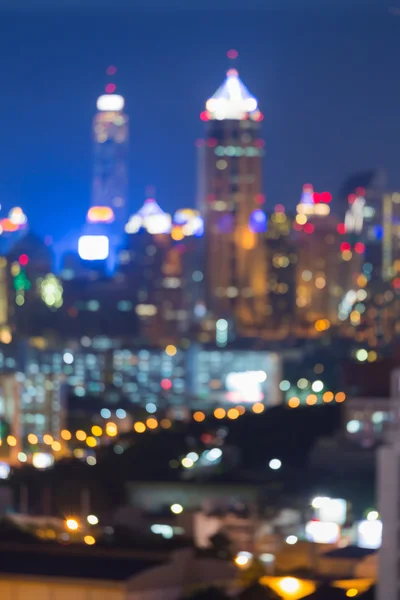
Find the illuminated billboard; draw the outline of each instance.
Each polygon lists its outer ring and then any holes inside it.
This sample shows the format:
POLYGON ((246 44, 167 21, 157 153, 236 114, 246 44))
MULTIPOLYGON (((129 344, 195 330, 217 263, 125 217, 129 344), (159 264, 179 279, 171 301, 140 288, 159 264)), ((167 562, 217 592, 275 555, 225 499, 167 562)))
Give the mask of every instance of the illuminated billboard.
POLYGON ((340 527, 335 523, 329 522, 313 521, 309 521, 305 527, 306 538, 310 541, 316 543, 334 544, 338 541, 340 533, 340 527))
POLYGON ((79 238, 78 245, 78 252, 80 257, 84 260, 92 261, 95 260, 103 260, 107 259, 109 252, 109 240, 107 236, 101 235, 84 235, 79 238))
POLYGON ((190 367, 191 378, 190 385, 192 395, 200 399, 214 403, 238 403, 236 404, 262 402, 269 406, 276 405, 282 402, 279 387, 281 371, 281 362, 279 356, 273 352, 257 351, 227 350, 212 350, 191 347, 190 367))

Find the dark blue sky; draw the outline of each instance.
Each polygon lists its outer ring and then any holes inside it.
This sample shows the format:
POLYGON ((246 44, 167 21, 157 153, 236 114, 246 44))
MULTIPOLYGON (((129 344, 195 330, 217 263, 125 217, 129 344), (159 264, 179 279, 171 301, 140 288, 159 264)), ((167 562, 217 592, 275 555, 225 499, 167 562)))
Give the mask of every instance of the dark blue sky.
POLYGON ((109 15, 102 11, 23 14, 0 14, 1 94, 1 158, 0 201, 4 208, 20 205, 27 211, 33 230, 58 237, 82 224, 90 200, 91 158, 91 122, 97 98, 105 83, 104 69, 110 64, 118 65, 117 90, 124 95, 131 122, 130 201, 132 212, 142 204, 145 186, 155 185, 159 203, 168 210, 194 204, 196 183, 196 158, 194 142, 204 131, 198 116, 206 100, 222 82, 227 64, 225 54, 232 47, 239 49, 238 69, 244 82, 257 97, 264 115, 263 134, 266 141, 265 184, 268 206, 278 203, 296 204, 303 183, 310 180, 318 190, 328 189, 335 193, 345 176, 355 170, 384 165, 389 171, 391 185, 400 187, 400 19, 386 9, 369 13, 356 7, 353 11, 327 9, 317 12, 309 7, 302 11, 214 11, 120 12, 114 2, 109 15))

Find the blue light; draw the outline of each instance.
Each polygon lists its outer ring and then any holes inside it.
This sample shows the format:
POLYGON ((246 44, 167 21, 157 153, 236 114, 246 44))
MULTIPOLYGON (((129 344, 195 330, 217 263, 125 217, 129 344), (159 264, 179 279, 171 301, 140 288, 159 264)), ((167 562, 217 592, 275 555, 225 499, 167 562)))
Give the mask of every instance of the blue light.
POLYGON ((376 240, 382 240, 383 238, 383 229, 382 225, 376 225, 374 228, 374 236, 376 240))
POLYGON ((251 213, 249 222, 249 226, 250 230, 254 233, 262 233, 266 231, 267 227, 267 217, 265 213, 260 209, 256 209, 251 213))

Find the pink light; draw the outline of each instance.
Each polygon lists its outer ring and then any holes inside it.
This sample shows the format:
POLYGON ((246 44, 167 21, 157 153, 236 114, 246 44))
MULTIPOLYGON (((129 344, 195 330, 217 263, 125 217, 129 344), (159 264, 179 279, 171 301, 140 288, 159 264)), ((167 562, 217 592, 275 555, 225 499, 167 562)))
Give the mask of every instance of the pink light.
POLYGON ((303 185, 303 191, 306 192, 313 193, 314 189, 312 184, 308 183, 307 183, 303 185))
POLYGON ((346 228, 344 223, 341 223, 337 225, 337 232, 340 234, 345 234, 346 232, 346 228))
POLYGON ((200 118, 202 121, 206 121, 210 120, 209 113, 206 111, 204 111, 200 113, 200 118))
POLYGON ((364 253, 365 249, 365 245, 361 242, 357 242, 354 247, 355 252, 359 254, 360 254, 364 253))
POLYGON ((238 56, 238 51, 234 49, 230 49, 227 53, 227 57, 230 59, 236 59, 238 56))
POLYGON ((364 197, 366 193, 366 191, 364 187, 357 187, 356 190, 357 197, 358 196, 364 197))
POLYGON ((355 201, 357 197, 356 194, 351 194, 348 196, 348 200, 349 204, 353 204, 355 201))
POLYGON ((254 198, 254 200, 257 204, 262 205, 265 203, 266 199, 264 194, 256 194, 254 198))
POLYGON ((274 209, 275 212, 278 213, 285 213, 285 209, 284 205, 280 204, 277 204, 274 209))
POLYGON ((106 93, 110 93, 110 94, 114 93, 116 89, 116 85, 112 83, 110 83, 106 85, 105 89, 106 93))
POLYGON ((172 384, 171 380, 167 379, 163 379, 160 384, 162 389, 165 390, 169 390, 172 388, 172 384))
POLYGON ((315 229, 313 224, 311 223, 306 223, 304 226, 304 231, 306 234, 310 234, 314 232, 315 229))
POLYGON ((117 69, 114 65, 110 65, 106 70, 107 75, 109 75, 111 76, 116 74, 117 70, 117 69))
POLYGON ((29 260, 29 258, 27 254, 21 254, 19 258, 19 262, 21 266, 26 266, 28 264, 29 260))
POLYGON ((209 138, 207 141, 207 146, 209 147, 213 147, 217 146, 218 140, 214 138, 209 138))
POLYGON ((347 251, 351 249, 351 246, 349 242, 342 242, 340 246, 340 249, 342 252, 347 251))
POLYGON ((264 120, 264 116, 263 113, 259 112, 259 114, 257 118, 256 117, 256 121, 260 122, 264 120))
POLYGON ((321 193, 321 198, 322 202, 327 203, 331 202, 332 198, 332 197, 331 193, 325 191, 321 193))
POLYGON ((237 77, 238 75, 238 71, 235 69, 229 69, 227 72, 227 76, 230 77, 237 77))

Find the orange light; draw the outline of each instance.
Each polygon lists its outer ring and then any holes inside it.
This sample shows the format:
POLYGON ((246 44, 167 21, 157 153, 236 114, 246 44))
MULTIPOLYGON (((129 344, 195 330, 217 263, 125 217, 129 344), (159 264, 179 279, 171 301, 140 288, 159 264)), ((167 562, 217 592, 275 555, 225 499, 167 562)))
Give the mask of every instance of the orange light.
POLYGON ((218 419, 222 419, 226 416, 226 412, 225 410, 221 408, 218 408, 214 410, 214 417, 218 419))
POLYGON ((335 395, 335 399, 337 403, 339 403, 344 402, 346 398, 346 394, 343 392, 339 392, 335 395))
POLYGON ((265 408, 264 404, 260 402, 256 402, 258 403, 253 404, 252 409, 255 414, 261 414, 263 411, 264 413, 265 408))
POLYGON ((197 422, 201 422, 205 420, 205 415, 203 412, 199 411, 198 411, 193 414, 193 419, 197 422))
POLYGON ((50 445, 52 444, 54 440, 52 436, 48 434, 45 434, 43 437, 43 441, 46 445, 50 445))
POLYGON ((136 433, 141 433, 145 432, 146 428, 145 424, 141 422, 136 422, 134 425, 134 429, 136 433))
POLYGON ((51 445, 53 451, 57 452, 61 450, 61 445, 58 441, 54 441, 51 445))
POLYGON ((157 419, 151 417, 146 420, 146 424, 149 429, 155 429, 158 427, 158 423, 157 419))
POLYGON ((334 394, 330 391, 328 391, 323 394, 323 401, 327 403, 331 402, 334 398, 334 394))
POLYGON ((18 230, 19 229, 19 225, 15 223, 8 218, 5 218, 0 220, 0 226, 4 232, 14 232, 18 230))
POLYGON ((246 410, 246 408, 245 407, 241 405, 237 405, 236 407, 239 412, 240 416, 241 415, 245 414, 246 410))
POLYGON ((228 410, 227 415, 228 418, 234 420, 238 418, 239 416, 239 412, 236 408, 232 408, 228 410))
POLYGON ((61 437, 66 441, 67 441, 71 440, 72 434, 71 436, 71 432, 67 430, 62 430, 61 433, 61 437))
POLYGON ((179 241, 183 239, 184 238, 184 234, 182 228, 178 226, 174 226, 171 233, 171 236, 174 241, 179 241))
POLYGON ((162 419, 160 422, 160 426, 165 429, 169 429, 172 425, 171 421, 168 419, 162 419))
POLYGON ((314 394, 309 394, 306 399, 306 403, 311 406, 311 405, 315 405, 317 402, 318 397, 314 394))
POLYGON ((297 397, 291 397, 288 402, 288 406, 291 408, 297 408, 300 404, 300 399, 297 397))
POLYGON ((76 435, 77 440, 81 441, 85 441, 87 436, 87 434, 82 430, 78 430, 75 435, 76 435))
POLYGON ((114 213, 111 207, 105 206, 96 206, 90 208, 87 214, 87 221, 91 223, 110 223, 114 221, 114 213))

